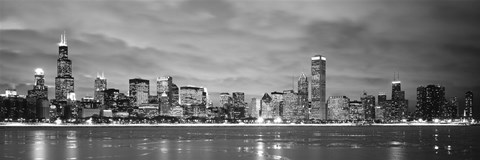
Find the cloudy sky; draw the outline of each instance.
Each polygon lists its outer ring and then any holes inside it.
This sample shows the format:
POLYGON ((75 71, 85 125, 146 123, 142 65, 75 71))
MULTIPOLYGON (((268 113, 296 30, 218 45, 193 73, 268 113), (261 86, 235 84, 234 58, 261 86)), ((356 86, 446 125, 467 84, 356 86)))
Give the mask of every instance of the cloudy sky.
MULTIPOLYGON (((480 20, 480 2, 461 0, 457 1, 419 0, 396 1, 390 0, 377 1, 349 0, 316 1, 312 0, 218 0, 127 1, 96 1, 90 0, 68 1, 52 1, 0 0, 0 89, 15 88, 22 94, 32 87, 34 68, 45 69, 47 85, 54 86, 59 36, 66 30, 69 48, 69 56, 72 61, 77 98, 93 94, 93 81, 97 72, 104 72, 110 88, 118 88, 123 92, 127 92, 129 78, 140 77, 154 81, 157 76, 172 75, 175 84, 205 86, 212 92, 223 92, 242 91, 250 95, 259 96, 264 93, 292 88, 292 75, 296 79, 303 72, 310 76, 310 57, 319 53, 327 58, 327 96, 344 95, 357 100, 364 91, 375 95, 383 91, 390 95, 393 72, 399 72, 403 88, 412 107, 416 96, 416 86, 431 84, 440 84, 446 86, 447 96, 456 96, 462 99, 466 90, 473 90, 475 95, 480 94, 480 20)), ((54 88, 50 88, 49 97, 54 98, 54 88)), ((156 91, 152 85, 151 92, 156 91)))

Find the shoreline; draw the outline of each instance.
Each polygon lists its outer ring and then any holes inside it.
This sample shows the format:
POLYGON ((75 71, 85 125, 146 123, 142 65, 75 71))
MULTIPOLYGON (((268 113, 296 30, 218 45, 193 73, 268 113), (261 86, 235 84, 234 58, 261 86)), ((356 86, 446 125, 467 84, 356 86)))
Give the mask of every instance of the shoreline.
POLYGON ((5 124, 0 124, 0 128, 107 128, 138 127, 373 127, 377 126, 384 127, 427 127, 431 126, 440 127, 459 127, 476 126, 469 124, 451 124, 429 123, 402 123, 380 124, 353 124, 349 123, 339 124, 51 124, 47 123, 37 124, 13 123, 7 123, 5 124))

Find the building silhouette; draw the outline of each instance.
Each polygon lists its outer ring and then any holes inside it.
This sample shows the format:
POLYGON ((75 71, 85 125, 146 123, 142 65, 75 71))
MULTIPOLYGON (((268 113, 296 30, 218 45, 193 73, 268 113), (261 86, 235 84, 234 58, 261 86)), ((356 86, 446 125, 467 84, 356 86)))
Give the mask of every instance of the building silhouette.
POLYGON ((325 120, 327 116, 326 97, 326 58, 320 55, 316 55, 311 58, 311 63, 312 61, 311 68, 312 75, 311 80, 311 89, 312 87, 311 98, 312 104, 311 109, 311 113, 310 118, 317 119, 325 120))
POLYGON ((65 33, 61 35, 59 46, 59 53, 57 61, 57 76, 55 79, 55 99, 58 101, 66 101, 69 99, 73 100, 75 99, 74 88, 74 78, 72 72, 72 62, 68 57, 68 49, 66 37, 65 33))
POLYGON ((139 78, 129 79, 129 96, 135 97, 134 98, 134 105, 136 106, 140 106, 140 104, 148 103, 149 91, 150 93, 149 86, 149 80, 139 78))

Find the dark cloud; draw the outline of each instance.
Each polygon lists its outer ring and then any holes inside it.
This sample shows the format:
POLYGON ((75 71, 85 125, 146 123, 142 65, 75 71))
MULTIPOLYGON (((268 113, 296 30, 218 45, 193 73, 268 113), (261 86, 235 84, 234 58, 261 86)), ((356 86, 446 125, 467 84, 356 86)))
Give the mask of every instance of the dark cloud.
MULTIPOLYGON (((295 79, 303 72, 310 74, 310 56, 321 54, 327 57, 327 95, 345 95, 357 100, 364 90, 371 94, 379 92, 389 93, 393 72, 400 72, 403 87, 408 98, 414 101, 416 86, 437 83, 445 85, 449 96, 460 96, 470 88, 474 89, 480 78, 476 73, 480 70, 479 58, 480 23, 476 20, 480 16, 479 3, 474 1, 324 1, 229 1, 207 0, 169 1, 122 1, 114 3, 107 1, 50 1, 32 2, 7 0, 0 2, 0 22, 2 26, 0 33, 0 90, 11 86, 7 85, 33 83, 33 69, 40 67, 45 70, 47 85, 53 86, 56 69, 57 46, 59 35, 66 30, 78 97, 91 95, 94 78, 97 72, 105 72, 109 87, 118 88, 123 92, 127 92, 129 78, 141 77, 152 81, 151 93, 155 92, 155 76, 171 75, 179 86, 188 84, 207 87, 211 92, 222 92, 243 91, 250 95, 261 95, 266 92, 291 89, 293 75, 295 79)), ((53 98, 53 88, 49 96, 53 98)))

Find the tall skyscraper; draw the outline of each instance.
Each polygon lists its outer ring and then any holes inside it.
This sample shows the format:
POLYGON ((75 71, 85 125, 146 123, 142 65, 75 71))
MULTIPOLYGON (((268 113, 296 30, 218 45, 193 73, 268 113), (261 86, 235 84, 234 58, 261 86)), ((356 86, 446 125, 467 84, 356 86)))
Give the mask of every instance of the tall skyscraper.
POLYGON ((149 80, 139 78, 129 79, 129 92, 130 96, 134 97, 134 105, 139 106, 139 105, 144 103, 148 103, 149 91, 149 80))
POLYGON ((438 85, 427 85, 426 87, 422 86, 418 87, 417 90, 417 111, 416 115, 420 118, 424 119, 425 120, 431 120, 436 118, 440 118, 441 114, 442 108, 444 108, 445 102, 445 87, 438 85))
POLYGON ((394 79, 392 82, 392 93, 391 98, 392 96, 391 102, 391 106, 389 106, 393 108, 386 109, 390 111, 389 112, 390 116, 392 116, 393 120, 401 120, 407 118, 408 114, 407 112, 408 108, 408 100, 405 99, 405 91, 401 91, 401 82, 399 78, 399 74, 395 75, 394 73, 394 79))
POLYGON ((466 118, 472 118, 473 116, 473 92, 469 91, 465 93, 465 107, 463 116, 466 118))
POLYGON ((307 76, 303 73, 301 74, 298 80, 298 104, 304 107, 306 107, 308 103, 308 81, 307 76))
POLYGON ((362 105, 364 109, 365 116, 365 120, 375 120, 375 96, 371 95, 367 95, 367 94, 365 91, 363 95, 361 98, 362 105))
POLYGON ((312 76, 311 81, 312 93, 311 91, 312 97, 312 101, 311 114, 310 118, 325 120, 327 116, 326 97, 326 58, 320 55, 316 55, 311 58, 312 62, 311 67, 312 76))
POLYGON ((65 101, 68 99, 75 99, 74 95, 74 80, 72 72, 72 62, 68 57, 68 49, 66 37, 65 33, 61 35, 59 46, 59 53, 57 63, 57 76, 55 79, 55 99, 58 101, 65 101))
POLYGON ((97 76, 94 82, 94 101, 99 102, 103 105, 104 103, 105 105, 105 91, 107 88, 107 80, 104 76, 104 74, 100 75, 101 74, 97 73, 97 76))

